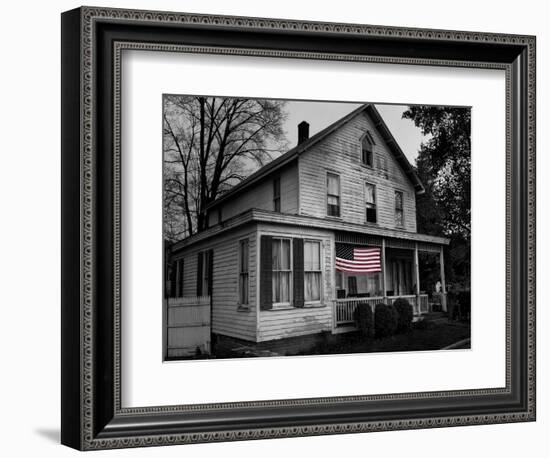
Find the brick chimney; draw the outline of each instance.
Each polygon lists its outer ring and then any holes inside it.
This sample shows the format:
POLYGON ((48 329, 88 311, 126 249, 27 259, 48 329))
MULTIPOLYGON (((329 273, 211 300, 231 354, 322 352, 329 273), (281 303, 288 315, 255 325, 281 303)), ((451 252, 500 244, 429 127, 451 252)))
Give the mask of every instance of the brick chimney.
POLYGON ((302 121, 302 122, 298 124, 298 145, 309 139, 309 125, 306 121, 302 121))

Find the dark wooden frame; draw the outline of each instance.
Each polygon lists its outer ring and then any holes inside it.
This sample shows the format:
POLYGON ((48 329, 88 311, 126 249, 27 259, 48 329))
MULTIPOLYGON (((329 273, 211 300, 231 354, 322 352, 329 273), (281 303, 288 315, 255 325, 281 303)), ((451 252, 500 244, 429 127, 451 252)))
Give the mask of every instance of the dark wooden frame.
POLYGON ((535 420, 535 37, 525 36, 266 19, 110 9, 83 7, 62 14, 62 443, 78 449, 94 449, 418 428, 535 420), (119 115, 120 75, 117 71, 122 48, 315 59, 367 61, 500 69, 506 70, 507 118, 507 261, 507 382, 505 388, 444 392, 432 392, 308 399, 123 409, 120 404, 120 264, 119 115))

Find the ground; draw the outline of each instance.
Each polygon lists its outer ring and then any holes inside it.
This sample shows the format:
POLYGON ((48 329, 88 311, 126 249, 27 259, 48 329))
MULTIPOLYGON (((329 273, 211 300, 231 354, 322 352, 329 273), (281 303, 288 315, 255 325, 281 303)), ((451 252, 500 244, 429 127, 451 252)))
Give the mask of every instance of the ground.
POLYGON ((461 344, 453 348, 470 348, 469 341, 463 341, 470 337, 470 325, 458 322, 437 322, 424 325, 417 325, 409 332, 379 339, 365 339, 360 333, 351 333, 338 340, 332 340, 328 339, 306 354, 336 354, 405 351, 438 350, 459 342, 461 344))
POLYGON ((413 323, 413 328, 408 332, 383 338, 366 338, 359 332, 353 332, 334 335, 329 332, 315 335, 315 340, 304 338, 294 338, 294 344, 285 346, 277 345, 278 341, 270 341, 259 344, 230 341, 224 345, 218 345, 214 356, 202 355, 198 358, 230 358, 280 356, 342 354, 406 351, 419 351, 440 350, 450 346, 450 349, 470 349, 470 326, 469 322, 450 321, 440 313, 425 320, 413 323))

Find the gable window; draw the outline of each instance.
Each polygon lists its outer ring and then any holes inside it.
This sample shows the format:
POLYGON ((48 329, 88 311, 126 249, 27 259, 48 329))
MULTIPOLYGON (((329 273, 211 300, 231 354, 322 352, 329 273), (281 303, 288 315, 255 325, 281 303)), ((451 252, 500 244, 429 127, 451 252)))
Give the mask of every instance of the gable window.
POLYGON ((280 186, 280 177, 278 177, 273 180, 273 202, 274 210, 275 212, 279 212, 281 211, 281 207, 280 186))
POLYGON ((291 251, 291 246, 290 239, 272 238, 272 303, 279 304, 290 305, 291 301, 291 282, 292 274, 291 251))
POLYGON ((321 279, 322 277, 320 255, 321 251, 321 246, 319 241, 304 241, 304 300, 309 302, 314 301, 319 301, 321 296, 321 279))
POLYGON ((366 222, 373 223, 377 223, 377 216, 375 192, 375 186, 369 183, 365 183, 365 196, 366 218, 366 222))
POLYGON ((404 225, 403 201, 403 192, 401 191, 395 191, 395 223, 397 227, 403 227, 404 225))
POLYGON ((239 240, 239 305, 248 305, 249 301, 248 293, 249 287, 249 239, 239 240))
POLYGON ((327 173, 327 215, 329 216, 340 217, 340 176, 332 173, 327 173))
POLYGON ((370 167, 374 167, 374 151, 373 147, 374 145, 374 141, 369 131, 362 138, 362 146, 361 150, 362 154, 362 163, 370 167))

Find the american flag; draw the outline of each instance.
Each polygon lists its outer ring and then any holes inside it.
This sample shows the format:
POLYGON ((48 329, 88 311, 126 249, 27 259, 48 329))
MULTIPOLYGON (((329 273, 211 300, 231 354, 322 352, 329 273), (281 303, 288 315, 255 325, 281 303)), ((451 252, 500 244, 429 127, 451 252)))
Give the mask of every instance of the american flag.
POLYGON ((343 272, 360 273, 375 273, 381 271, 381 264, 380 260, 381 256, 381 250, 377 247, 353 247, 352 245, 344 244, 336 244, 336 269, 343 272))

